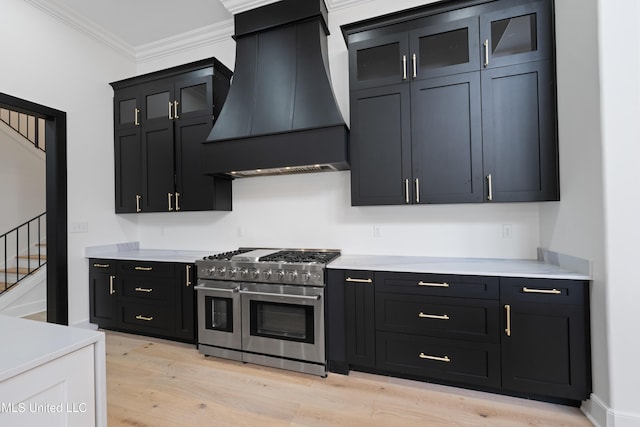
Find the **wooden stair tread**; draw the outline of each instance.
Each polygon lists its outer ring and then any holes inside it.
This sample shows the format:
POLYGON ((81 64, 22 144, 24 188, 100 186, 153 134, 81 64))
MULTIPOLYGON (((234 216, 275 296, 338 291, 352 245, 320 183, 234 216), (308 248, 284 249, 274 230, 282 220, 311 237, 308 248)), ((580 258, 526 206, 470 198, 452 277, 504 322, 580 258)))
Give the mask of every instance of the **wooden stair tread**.
POLYGON ((44 254, 40 254, 42 255, 21 255, 16 258, 23 259, 27 259, 38 260, 38 259, 42 260, 46 260, 46 255, 44 254))
POLYGON ((35 268, 30 270, 29 268, 23 267, 18 268, 12 267, 13 268, 1 269, 0 268, 0 272, 4 273, 5 272, 11 274, 27 274, 30 272, 35 270, 35 268))

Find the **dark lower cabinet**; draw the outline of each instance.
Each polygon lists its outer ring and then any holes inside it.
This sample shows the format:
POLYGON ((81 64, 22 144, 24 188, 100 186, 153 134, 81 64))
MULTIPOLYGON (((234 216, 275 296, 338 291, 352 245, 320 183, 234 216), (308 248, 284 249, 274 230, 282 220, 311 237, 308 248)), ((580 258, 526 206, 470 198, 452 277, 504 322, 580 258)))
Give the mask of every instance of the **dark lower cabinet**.
POLYGON ((162 262, 90 259, 90 321, 103 328, 194 343, 196 338, 195 297, 193 288, 195 269, 193 264, 178 264, 162 262))
POLYGON ((117 316, 116 273, 116 264, 113 260, 97 259, 91 259, 89 266, 89 281, 90 315, 90 322, 100 325, 105 328, 111 328, 116 327, 117 321, 117 316))
POLYGON ((334 372, 347 373, 349 369, 362 370, 425 380, 574 405, 589 397, 591 381, 588 282, 556 279, 537 279, 395 272, 349 271, 330 269, 328 276, 329 302, 328 315, 332 315, 327 327, 330 340, 339 337, 345 343, 332 348, 347 348, 342 352, 329 351, 329 359, 337 362, 338 370, 328 367, 334 372), (335 313, 333 307, 341 308, 335 313))
POLYGON ((345 305, 350 309, 346 311, 346 339, 347 359, 351 365, 370 368, 375 367, 375 316, 374 277, 373 272, 361 271, 347 271, 344 280, 345 305))
POLYGON ((574 400, 583 400, 589 397, 591 383, 588 302, 587 282, 572 281, 508 278, 501 278, 501 304, 503 313, 501 346, 502 352, 502 387, 507 390, 574 400))

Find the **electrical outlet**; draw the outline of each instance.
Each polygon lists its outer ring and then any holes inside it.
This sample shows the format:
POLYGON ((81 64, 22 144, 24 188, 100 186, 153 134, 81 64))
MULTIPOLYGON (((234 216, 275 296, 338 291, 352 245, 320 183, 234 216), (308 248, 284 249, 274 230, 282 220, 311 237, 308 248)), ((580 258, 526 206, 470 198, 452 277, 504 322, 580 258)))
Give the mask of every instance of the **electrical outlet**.
POLYGON ((513 234, 513 229, 511 224, 503 224, 502 232, 503 236, 504 239, 508 239, 512 238, 513 234))
POLYGON ((381 238, 382 236, 382 227, 378 225, 374 225, 373 230, 373 237, 376 238, 381 238))
POLYGON ((88 223, 86 222, 73 222, 69 224, 69 233, 87 233, 88 231, 88 223))

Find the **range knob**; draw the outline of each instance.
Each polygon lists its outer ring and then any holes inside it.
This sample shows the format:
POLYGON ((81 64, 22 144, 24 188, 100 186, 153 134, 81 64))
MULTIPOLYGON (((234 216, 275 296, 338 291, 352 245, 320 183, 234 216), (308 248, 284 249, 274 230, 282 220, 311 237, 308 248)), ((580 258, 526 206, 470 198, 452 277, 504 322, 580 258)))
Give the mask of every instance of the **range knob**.
POLYGON ((210 276, 214 276, 216 271, 216 269, 215 267, 211 267, 207 269, 206 268, 205 275, 210 276))
POLYGON ((226 273, 226 271, 225 267, 218 267, 217 269, 217 273, 218 277, 225 277, 226 273))
POLYGON ((258 269, 254 268, 253 268, 249 270, 250 277, 254 280, 258 279, 260 277, 260 273, 258 269))
POLYGON ((276 278, 278 281, 282 281, 284 279, 285 273, 283 270, 276 270, 276 278))
POLYGON ((268 280, 270 279, 272 275, 272 271, 270 270, 266 270, 262 272, 264 280, 268 280))
POLYGON ((235 278, 238 272, 238 269, 234 267, 230 269, 229 275, 231 278, 235 278))
POLYGON ((311 276, 309 272, 304 272, 301 274, 301 278, 304 283, 308 283, 311 277, 311 276))
POLYGON ((297 272, 294 270, 287 272, 287 280, 290 282, 295 282, 297 277, 297 272))
POLYGON ((248 276, 248 272, 249 272, 247 268, 242 268, 239 270, 240 276, 240 277, 244 279, 248 276))

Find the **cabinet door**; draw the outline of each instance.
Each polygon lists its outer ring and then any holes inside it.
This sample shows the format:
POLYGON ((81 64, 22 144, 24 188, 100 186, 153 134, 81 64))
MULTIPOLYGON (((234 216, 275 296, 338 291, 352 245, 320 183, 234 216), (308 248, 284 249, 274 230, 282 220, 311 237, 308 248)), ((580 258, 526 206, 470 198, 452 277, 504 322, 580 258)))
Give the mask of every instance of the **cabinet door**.
POLYGON ((400 83, 404 81, 409 81, 410 69, 410 59, 408 55, 409 48, 407 33, 398 33, 360 42, 349 44, 349 59, 350 89, 354 90, 400 83))
POLYGON ((115 213, 134 213, 139 211, 141 207, 142 187, 142 176, 141 165, 142 159, 141 134, 140 127, 133 127, 126 129, 122 129, 115 132, 114 162, 115 164, 115 213))
POLYGON ((123 129, 132 128, 140 125, 141 121, 141 111, 142 99, 137 88, 130 88, 116 91, 114 95, 114 127, 116 131, 123 129))
MULTIPOLYGON (((192 117, 205 116, 213 117, 213 77, 211 74, 203 76, 186 78, 178 81, 175 85, 175 100, 177 104, 174 108, 174 119, 184 119, 192 117)), ((190 73, 188 76, 196 75, 205 72, 212 73, 212 68, 198 73, 190 73)))
POLYGON ((539 1, 502 9, 489 13, 480 16, 480 35, 482 43, 483 55, 482 59, 484 68, 491 68, 552 58, 552 51, 551 2, 547 1, 539 1))
POLYGON ((351 177, 352 205, 389 205, 410 203, 409 183, 411 176, 410 105, 409 85, 401 84, 384 87, 351 92, 351 177))
POLYGON ((548 61, 541 61, 482 71, 483 159, 487 200, 506 202, 559 200, 558 168, 557 161, 557 136, 555 118, 555 91, 552 64, 548 61))
POLYGON ((419 30, 415 30, 410 33, 410 74, 412 81, 441 76, 480 70, 479 28, 479 22, 477 17, 445 22, 437 22, 443 20, 443 16, 439 16, 425 20, 425 26, 419 30))
POLYGON ((89 285, 90 307, 90 322, 97 324, 103 328, 112 328, 116 326, 117 312, 117 295, 116 270, 116 265, 114 260, 95 259, 89 259, 89 285))
POLYGON ((373 273, 365 271, 346 271, 344 284, 346 315, 346 337, 347 359, 350 366, 375 367, 375 310, 373 273))
POLYGON ((185 341, 194 343, 196 338, 196 311, 195 306, 196 302, 195 295, 194 286, 196 282, 196 269, 194 264, 176 264, 176 273, 177 277, 175 290, 176 300, 175 315, 176 313, 175 333, 177 338, 185 341))
POLYGON ((163 120, 152 123, 147 123, 142 126, 142 182, 143 186, 142 201, 142 212, 163 212, 175 210, 174 157, 174 126, 172 121, 163 120))
POLYGON ((480 84, 480 72, 467 73, 413 82, 411 86, 411 93, 413 188, 416 203, 444 203, 481 202, 483 197, 482 148, 480 84))
POLYGON ((215 209, 215 177, 203 173, 202 143, 207 137, 213 125, 212 115, 177 120, 175 124, 176 186, 177 197, 176 210, 199 211, 215 209))
POLYGON ((501 278, 501 305, 503 309, 501 349, 502 347, 502 385, 504 389, 537 395, 576 400, 583 400, 588 398, 590 390, 590 364, 587 283, 557 280, 501 278))
POLYGON ((165 79, 142 85, 137 89, 140 91, 142 98, 141 112, 143 125, 159 121, 170 120, 174 119, 175 107, 173 103, 175 99, 174 90, 174 82, 169 79, 165 79))

